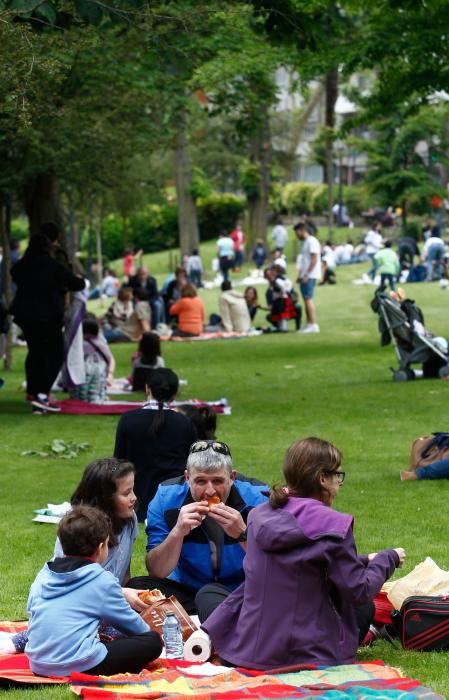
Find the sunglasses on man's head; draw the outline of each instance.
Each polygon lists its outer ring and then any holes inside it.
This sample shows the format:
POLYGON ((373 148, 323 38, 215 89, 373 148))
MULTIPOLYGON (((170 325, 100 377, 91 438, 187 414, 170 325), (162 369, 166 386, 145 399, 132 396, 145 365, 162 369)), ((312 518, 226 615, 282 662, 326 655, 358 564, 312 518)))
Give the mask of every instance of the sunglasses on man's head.
POLYGON ((219 441, 211 440, 201 440, 192 444, 189 451, 189 454, 192 454, 204 451, 210 448, 216 452, 228 456, 232 456, 229 447, 224 443, 219 441))

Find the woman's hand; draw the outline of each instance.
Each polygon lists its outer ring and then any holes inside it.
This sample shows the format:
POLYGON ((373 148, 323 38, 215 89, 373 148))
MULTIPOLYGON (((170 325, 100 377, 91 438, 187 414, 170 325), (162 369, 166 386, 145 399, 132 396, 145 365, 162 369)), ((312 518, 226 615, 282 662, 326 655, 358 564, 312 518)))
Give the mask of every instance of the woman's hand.
POLYGON ((404 549, 402 548, 395 548, 395 550, 394 550, 398 555, 399 559, 399 563, 398 567, 400 567, 402 566, 404 562, 406 557, 406 553, 404 549))
POLYGON ((139 613, 148 608, 149 606, 146 604, 139 598, 138 593, 143 592, 140 590, 123 587, 122 590, 125 598, 131 607, 139 613))

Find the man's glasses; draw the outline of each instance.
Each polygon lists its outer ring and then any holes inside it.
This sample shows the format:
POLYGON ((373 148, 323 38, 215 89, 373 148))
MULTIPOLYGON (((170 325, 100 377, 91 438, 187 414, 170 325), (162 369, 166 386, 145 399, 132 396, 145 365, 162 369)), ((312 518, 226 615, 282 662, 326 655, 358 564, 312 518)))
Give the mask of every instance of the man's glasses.
POLYGON ((189 451, 189 454, 192 454, 204 451, 210 448, 216 452, 228 456, 232 456, 229 447, 224 443, 219 441, 211 440, 201 440, 192 444, 189 451))
POLYGON ((338 477, 337 478, 338 483, 341 484, 343 483, 345 479, 346 473, 345 471, 332 471, 328 470, 330 471, 325 471, 324 473, 334 476, 338 477))

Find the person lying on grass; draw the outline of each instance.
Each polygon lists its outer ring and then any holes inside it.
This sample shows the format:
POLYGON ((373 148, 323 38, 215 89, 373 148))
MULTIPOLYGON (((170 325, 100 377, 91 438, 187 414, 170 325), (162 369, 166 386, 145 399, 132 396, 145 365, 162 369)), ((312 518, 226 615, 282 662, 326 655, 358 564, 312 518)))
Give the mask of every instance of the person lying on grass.
POLYGON ((296 664, 336 665, 354 663, 358 645, 366 635, 374 613, 373 599, 385 581, 406 558, 403 548, 389 549, 366 556, 358 556, 353 534, 353 517, 333 510, 331 506, 345 478, 345 472, 341 470, 342 454, 335 446, 321 439, 310 437, 293 443, 288 449, 283 469, 287 487, 273 487, 268 502, 253 509, 248 517, 248 538, 244 569, 245 580, 202 624, 222 660, 233 665, 257 669, 267 669, 296 664))
POLYGON ((38 574, 31 588, 27 606, 30 617, 26 650, 32 671, 37 674, 47 676, 66 676, 73 672, 108 675, 127 672, 136 673, 159 656, 162 650, 161 639, 128 604, 117 579, 102 567, 107 558, 109 537, 112 529, 111 521, 105 513, 89 506, 76 506, 59 522, 58 533, 64 555, 47 563, 38 574), (127 636, 104 643, 98 639, 98 630, 102 620, 127 636))

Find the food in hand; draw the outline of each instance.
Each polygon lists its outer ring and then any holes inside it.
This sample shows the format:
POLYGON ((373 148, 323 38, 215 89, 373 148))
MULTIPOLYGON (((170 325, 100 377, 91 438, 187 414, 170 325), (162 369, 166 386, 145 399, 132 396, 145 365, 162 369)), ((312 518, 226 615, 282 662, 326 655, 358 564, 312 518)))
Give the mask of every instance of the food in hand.
POLYGON ((151 590, 146 590, 138 593, 138 597, 142 600, 143 603, 150 605, 161 600, 165 598, 164 594, 158 589, 153 589, 151 590))
POLYGON ((221 499, 216 493, 215 495, 207 499, 209 510, 210 510, 212 506, 221 503, 221 499))

